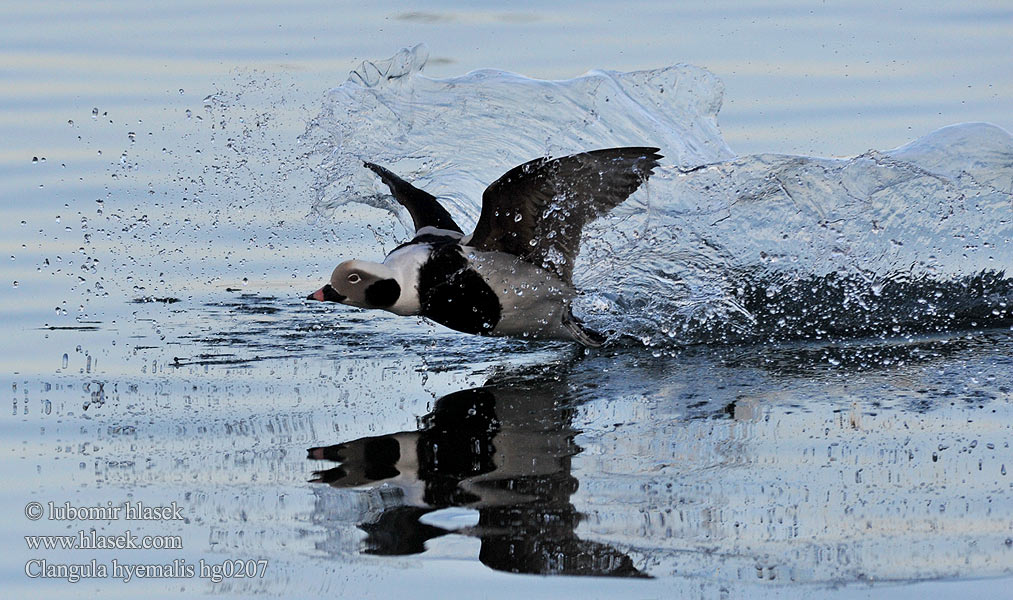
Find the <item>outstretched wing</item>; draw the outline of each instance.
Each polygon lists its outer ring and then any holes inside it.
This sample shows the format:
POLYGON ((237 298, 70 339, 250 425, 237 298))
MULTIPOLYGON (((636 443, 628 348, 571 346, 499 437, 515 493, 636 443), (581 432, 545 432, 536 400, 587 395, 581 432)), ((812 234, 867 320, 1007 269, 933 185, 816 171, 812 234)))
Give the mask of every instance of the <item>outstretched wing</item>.
POLYGON ((388 187, 396 200, 407 209, 413 220, 416 232, 427 226, 463 233, 459 226, 455 223, 447 210, 440 205, 434 196, 413 186, 381 166, 368 162, 363 162, 364 166, 375 172, 388 187))
POLYGON ((661 157, 656 147, 628 147, 597 150, 555 159, 537 159, 514 168, 490 185, 484 193, 482 211, 468 245, 484 250, 507 252, 554 273, 567 283, 572 283, 573 264, 578 252, 583 227, 627 199, 652 173, 661 157))

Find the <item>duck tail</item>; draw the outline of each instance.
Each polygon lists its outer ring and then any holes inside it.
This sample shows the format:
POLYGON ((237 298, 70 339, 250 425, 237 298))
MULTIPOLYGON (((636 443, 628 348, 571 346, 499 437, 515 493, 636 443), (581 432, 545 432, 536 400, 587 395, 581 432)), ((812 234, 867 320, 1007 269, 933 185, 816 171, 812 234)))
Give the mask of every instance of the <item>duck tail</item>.
POLYGON ((563 327, 570 335, 573 340, 578 342, 587 347, 597 348, 603 345, 607 338, 603 334, 583 326, 582 322, 574 316, 570 307, 569 306, 562 320, 563 327))

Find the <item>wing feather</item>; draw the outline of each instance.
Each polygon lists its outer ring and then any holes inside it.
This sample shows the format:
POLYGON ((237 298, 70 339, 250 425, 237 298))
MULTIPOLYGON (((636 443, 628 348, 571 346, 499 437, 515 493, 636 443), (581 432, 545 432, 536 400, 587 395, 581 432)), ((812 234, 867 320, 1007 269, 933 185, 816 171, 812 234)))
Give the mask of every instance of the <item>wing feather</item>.
POLYGON ((413 186, 385 168, 370 162, 363 162, 364 166, 375 172, 388 187, 396 200, 407 209, 412 218, 415 227, 416 233, 424 227, 432 227, 464 233, 446 209, 440 205, 434 196, 413 186))
POLYGON ((578 254, 583 227, 623 202, 647 180, 662 157, 655 147, 628 147, 597 150, 554 159, 540 158, 513 168, 488 187, 484 193, 482 211, 468 244, 482 250, 507 252, 554 273, 567 283, 572 283, 573 264, 578 254))

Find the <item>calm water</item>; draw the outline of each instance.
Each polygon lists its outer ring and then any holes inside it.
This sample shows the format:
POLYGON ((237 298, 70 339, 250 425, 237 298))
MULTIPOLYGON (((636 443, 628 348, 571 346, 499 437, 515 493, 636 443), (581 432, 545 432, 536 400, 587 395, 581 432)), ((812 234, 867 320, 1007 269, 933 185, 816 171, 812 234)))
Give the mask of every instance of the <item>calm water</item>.
POLYGON ((468 597, 1004 597, 1013 576, 1013 505, 1011 284, 1013 245, 1013 62, 1008 51, 1013 14, 1003 3, 923 4, 629 6, 519 3, 503 11, 440 2, 419 8, 331 4, 77 4, 6 5, 0 29, 0 159, 4 261, 0 361, 11 408, 3 420, 3 589, 16 597, 154 596, 442 597, 465 590, 468 597), (591 354, 565 344, 469 338, 421 321, 302 301, 343 257, 379 258, 405 235, 401 219, 356 159, 377 159, 439 194, 465 223, 474 218, 481 188, 509 167, 535 156, 640 140, 663 146, 666 169, 586 239, 580 309, 597 325, 630 334, 591 354), (50 520, 49 504, 178 506, 182 520, 50 520), (158 549, 29 549, 25 535, 93 535, 151 536, 178 547, 158 549), (70 563, 108 569, 104 578, 28 577, 70 563), (41 502, 44 518, 31 520, 29 502, 41 502), (234 575, 213 582, 211 565, 234 575), (143 577, 135 565, 162 565, 143 577))

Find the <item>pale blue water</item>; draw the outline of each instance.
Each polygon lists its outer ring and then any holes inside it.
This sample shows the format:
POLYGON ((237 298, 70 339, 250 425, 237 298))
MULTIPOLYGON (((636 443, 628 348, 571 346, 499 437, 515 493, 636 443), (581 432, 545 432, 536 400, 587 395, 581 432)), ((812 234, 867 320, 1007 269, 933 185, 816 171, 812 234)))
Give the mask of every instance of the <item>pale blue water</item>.
POLYGON ((448 2, 412 9, 382 4, 166 4, 155 7, 114 2, 7 5, 0 26, 0 161, 4 258, 2 375, 12 406, 3 420, 3 590, 13 597, 123 596, 420 597, 1004 597, 1013 570, 1010 293, 1005 273, 1013 266, 1013 164, 1010 37, 1013 15, 1003 3, 698 5, 519 4, 500 10, 448 2), (631 334, 591 354, 564 344, 471 338, 413 319, 303 302, 343 257, 379 258, 406 234, 382 187, 355 161, 374 159, 441 195, 463 223, 474 219, 481 188, 508 168, 534 156, 626 143, 656 143, 668 158, 648 187, 589 232, 577 278, 585 293, 577 307, 597 326, 631 334), (59 564, 191 564, 267 560, 263 577, 211 580, 199 576, 66 580, 25 575, 32 558, 59 564), (28 502, 92 506, 129 501, 182 506, 184 522, 28 520, 28 502), (24 536, 92 530, 103 534, 180 535, 181 550, 29 550, 24 536), (425 42, 428 61, 408 59, 403 76, 384 82, 382 59, 425 42))

